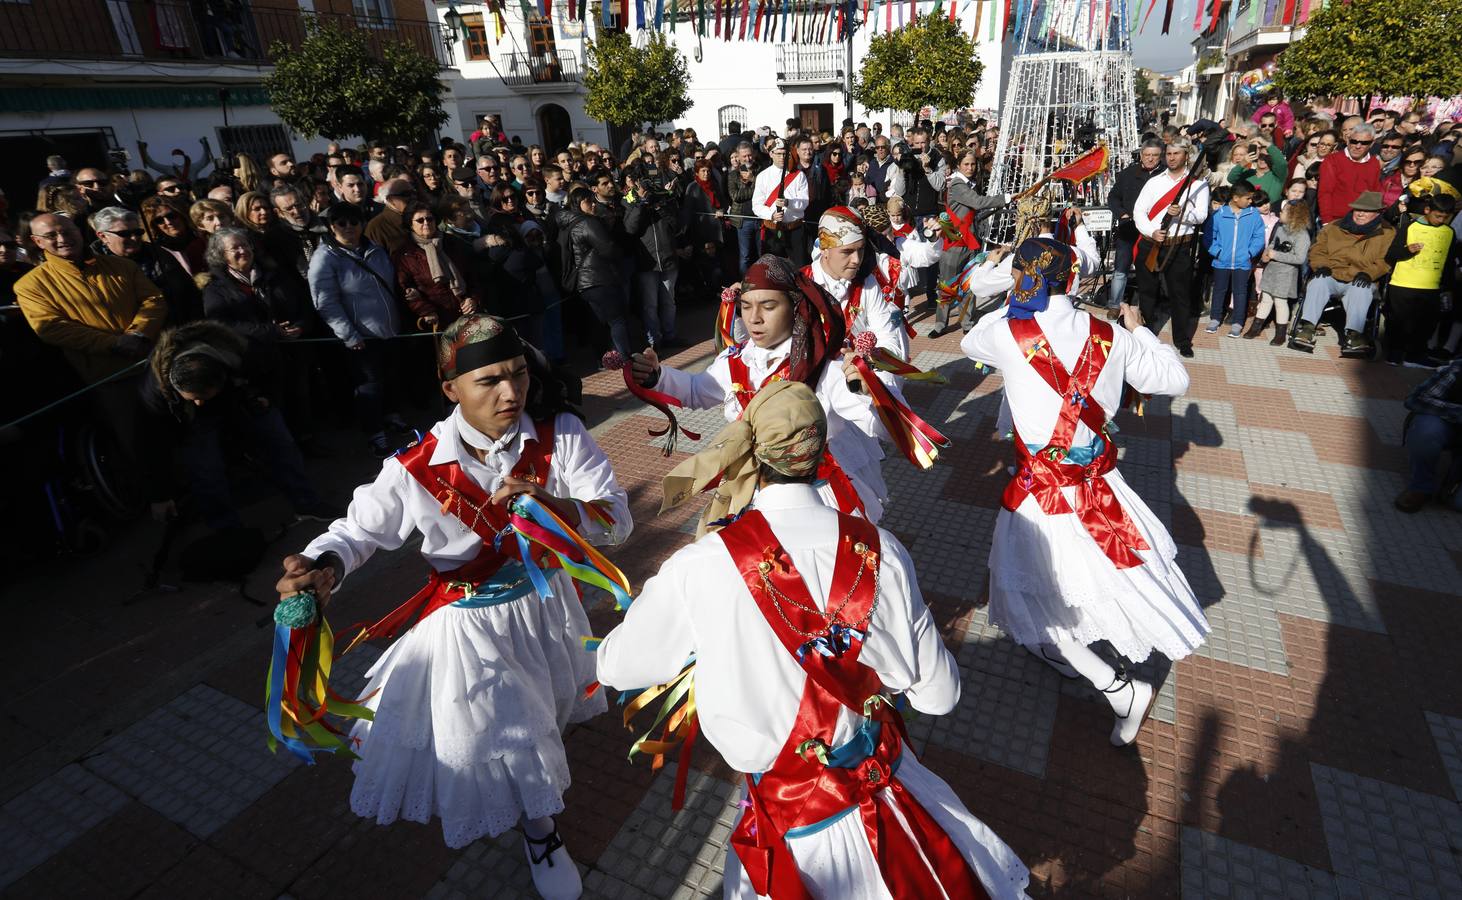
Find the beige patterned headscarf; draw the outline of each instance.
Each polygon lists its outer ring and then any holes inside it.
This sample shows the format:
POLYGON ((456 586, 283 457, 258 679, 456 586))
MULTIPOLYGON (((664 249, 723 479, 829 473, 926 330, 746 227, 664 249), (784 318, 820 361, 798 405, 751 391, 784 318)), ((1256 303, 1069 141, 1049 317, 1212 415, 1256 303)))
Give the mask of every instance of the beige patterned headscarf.
POLYGON ((1018 246, 1026 240, 1038 236, 1049 224, 1054 203, 1051 194, 1043 190, 1031 196, 1020 199, 1016 204, 1016 220, 1014 240, 1012 246, 1018 246))
POLYGON ((678 506, 714 485, 711 500, 702 515, 697 530, 698 537, 714 529, 712 524, 748 507, 757 488, 759 465, 764 464, 788 477, 813 475, 821 461, 827 434, 826 414, 812 389, 797 381, 776 381, 762 388, 748 405, 743 416, 723 429, 706 449, 676 466, 663 480, 663 512, 678 506))

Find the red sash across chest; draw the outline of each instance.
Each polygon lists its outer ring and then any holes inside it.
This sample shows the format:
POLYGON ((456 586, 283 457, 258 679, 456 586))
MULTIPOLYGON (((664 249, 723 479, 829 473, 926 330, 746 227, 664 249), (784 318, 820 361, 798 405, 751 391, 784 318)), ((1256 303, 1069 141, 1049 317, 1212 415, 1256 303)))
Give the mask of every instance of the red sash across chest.
POLYGON ((1115 468, 1117 452, 1106 426, 1106 415, 1092 393, 1112 347, 1113 326, 1090 316, 1090 334, 1073 372, 1067 372, 1035 319, 1008 319, 1010 330, 1028 363, 1062 400, 1061 411, 1046 447, 1033 453, 1016 429, 1017 472, 1005 489, 1002 504, 1006 510, 1016 511, 1026 497, 1033 497, 1046 515, 1075 513, 1088 533, 1117 568, 1131 568, 1144 563, 1135 551, 1150 549, 1103 475, 1115 468), (1079 421, 1105 442, 1102 455, 1084 466, 1065 463, 1079 421), (1076 487, 1075 510, 1062 494, 1063 487, 1076 487))
MULTIPOLYGON (((866 516, 864 505, 854 486, 829 449, 825 449, 817 474, 818 479, 827 482, 842 513, 866 516)), ((742 415, 760 387, 788 377, 790 359, 785 360, 759 385, 753 385, 749 369, 737 348, 727 356, 732 390, 737 399, 742 415)))
POLYGON ((825 605, 817 603, 761 513, 752 510, 719 533, 763 618, 806 675, 796 720, 773 766, 757 778, 747 777, 749 807, 732 835, 732 845, 756 893, 784 900, 811 898, 785 841, 789 831, 816 824, 855 809, 887 890, 897 900, 921 900, 934 897, 983 898, 988 896, 957 845, 903 785, 896 773, 905 743, 900 716, 887 705, 878 673, 858 660, 874 609, 881 548, 878 529, 864 519, 840 514, 836 564, 825 605), (868 739, 839 749, 829 746, 844 707, 873 720, 858 733, 868 739), (826 608, 834 621, 807 611, 826 608))
MULTIPOLYGON (((492 503, 488 493, 454 461, 432 465, 431 458, 438 444, 437 436, 430 434, 395 458, 408 474, 442 504, 442 513, 451 515, 481 539, 482 547, 476 557, 455 569, 443 572, 431 570, 427 584, 409 600, 375 623, 366 627, 356 641, 392 637, 442 608, 471 594, 475 587, 492 576, 514 557, 500 552, 495 546, 499 534, 509 527, 509 514, 503 506, 492 503)), ((555 432, 553 419, 536 424, 536 437, 526 442, 521 455, 511 473, 514 477, 546 484, 551 469, 555 432)), ((540 566, 556 566, 558 562, 550 557, 540 561, 540 566)), ((516 547, 516 543, 509 541, 506 546, 516 547)))
POLYGON ((772 207, 777 200, 781 198, 785 190, 793 184, 798 176, 803 173, 799 170, 793 170, 783 177, 780 183, 769 193, 767 198, 764 202, 764 206, 768 208, 772 207))

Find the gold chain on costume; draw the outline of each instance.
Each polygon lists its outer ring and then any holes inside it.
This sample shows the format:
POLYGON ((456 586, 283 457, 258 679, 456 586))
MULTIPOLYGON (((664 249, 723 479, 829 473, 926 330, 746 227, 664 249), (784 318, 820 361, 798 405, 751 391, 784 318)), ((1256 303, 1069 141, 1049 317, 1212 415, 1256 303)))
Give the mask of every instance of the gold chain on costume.
POLYGON ((863 542, 856 542, 852 552, 864 557, 847 594, 834 610, 830 613, 804 605, 780 592, 768 577, 773 563, 765 561, 759 564, 758 569, 764 588, 773 600, 773 604, 786 625, 802 637, 813 639, 828 636, 834 627, 841 626, 860 632, 871 620, 878 606, 881 575, 881 568, 877 563, 877 554, 869 549, 863 542), (853 599, 864 572, 868 567, 874 570, 873 600, 867 614, 855 624, 840 619, 842 611, 853 599), (805 612, 820 617, 826 624, 821 632, 804 632, 791 622, 782 606, 783 601, 805 612))

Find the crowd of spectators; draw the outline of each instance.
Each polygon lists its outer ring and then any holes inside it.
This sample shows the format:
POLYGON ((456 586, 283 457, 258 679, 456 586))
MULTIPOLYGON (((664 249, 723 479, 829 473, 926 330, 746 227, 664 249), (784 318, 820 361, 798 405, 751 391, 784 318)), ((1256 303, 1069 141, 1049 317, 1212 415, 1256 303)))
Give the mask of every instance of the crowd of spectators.
POLYGON ((474 310, 510 317, 552 361, 563 362, 575 347, 631 353, 648 344, 670 350, 687 343, 677 330, 677 306, 700 299, 710 302, 766 249, 807 261, 815 229, 796 227, 832 205, 897 205, 919 218, 940 212, 942 178, 968 154, 977 185, 987 180, 998 130, 978 120, 969 129, 846 124, 838 135, 804 130, 792 119, 783 134, 733 125, 719 140, 702 141, 692 129, 636 133, 618 149, 579 141, 553 152, 509 138, 491 117, 463 143, 444 137, 435 147, 332 144, 303 160, 284 150, 258 159, 238 153, 191 173, 161 168, 139 147, 148 169, 70 168, 64 158, 50 157, 38 174, 36 204, 0 236, 0 305, 16 304, 40 341, 61 352, 81 384, 93 385, 97 408, 137 463, 156 514, 171 516, 182 493, 195 498, 203 520, 222 528, 235 520, 227 493, 216 485, 234 433, 252 444, 300 515, 330 515, 296 466, 300 450, 316 453, 315 409, 349 409, 368 447, 383 457, 411 438, 403 411, 430 402, 430 386, 403 374, 428 365, 425 342, 411 340, 474 310), (796 171, 807 176, 778 203, 767 202, 768 188, 796 171))

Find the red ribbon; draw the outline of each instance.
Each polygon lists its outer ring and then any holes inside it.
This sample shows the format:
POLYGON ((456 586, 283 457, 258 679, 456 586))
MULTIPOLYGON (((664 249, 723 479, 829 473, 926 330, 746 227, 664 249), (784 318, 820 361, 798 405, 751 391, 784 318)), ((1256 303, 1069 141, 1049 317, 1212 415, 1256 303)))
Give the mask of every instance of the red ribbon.
POLYGON ((668 421, 666 427, 657 430, 652 427, 647 429, 649 434, 656 437, 663 436, 667 437, 662 450, 664 456, 669 456, 675 449, 677 434, 682 434, 692 441, 699 441, 700 435, 681 426, 671 408, 684 406, 679 399, 671 395, 642 386, 634 378, 631 364, 616 352, 612 351, 605 354, 603 361, 604 369, 620 369, 626 387, 633 396, 664 414, 668 421))

